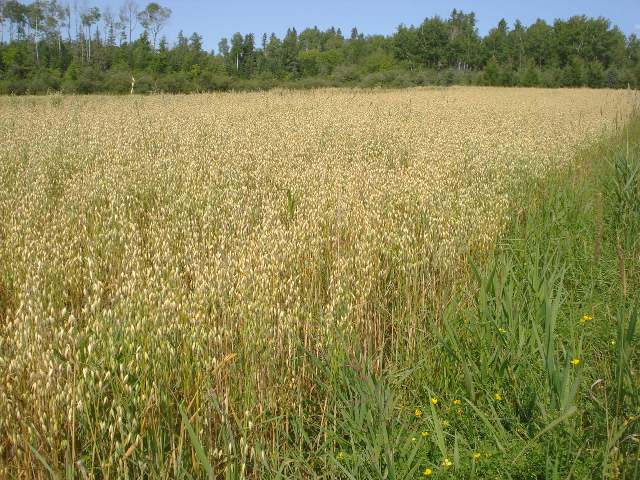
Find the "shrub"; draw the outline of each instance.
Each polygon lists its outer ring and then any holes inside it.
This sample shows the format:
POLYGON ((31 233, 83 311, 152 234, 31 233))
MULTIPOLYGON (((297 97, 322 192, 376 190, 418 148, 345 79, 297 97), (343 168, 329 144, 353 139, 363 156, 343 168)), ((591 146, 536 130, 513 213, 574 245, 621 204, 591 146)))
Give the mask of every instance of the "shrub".
POLYGON ((598 61, 594 61, 588 63, 585 76, 586 84, 590 87, 595 88, 599 88, 605 85, 605 73, 603 65, 598 61))
POLYGON ((160 77, 156 83, 158 91, 169 93, 188 93, 195 90, 194 85, 190 79, 188 74, 181 72, 176 72, 160 77))
POLYGON ((357 82, 361 78, 356 67, 351 65, 341 65, 336 67, 332 75, 332 79, 341 84, 357 82))

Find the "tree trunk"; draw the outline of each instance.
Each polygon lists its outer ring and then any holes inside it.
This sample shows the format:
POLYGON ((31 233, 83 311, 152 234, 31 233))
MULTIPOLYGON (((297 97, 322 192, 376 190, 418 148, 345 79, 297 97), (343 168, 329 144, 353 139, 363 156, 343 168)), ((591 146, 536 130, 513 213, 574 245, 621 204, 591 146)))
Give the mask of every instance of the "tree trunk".
POLYGON ((36 64, 39 65, 39 53, 38 44, 39 24, 39 20, 36 16, 36 21, 35 38, 34 36, 35 44, 36 64))
POLYGON ((78 40, 76 43, 77 46, 79 43, 80 48, 81 58, 81 63, 84 64, 84 60, 85 60, 84 56, 85 44, 84 38, 84 34, 78 33, 77 36, 78 40))

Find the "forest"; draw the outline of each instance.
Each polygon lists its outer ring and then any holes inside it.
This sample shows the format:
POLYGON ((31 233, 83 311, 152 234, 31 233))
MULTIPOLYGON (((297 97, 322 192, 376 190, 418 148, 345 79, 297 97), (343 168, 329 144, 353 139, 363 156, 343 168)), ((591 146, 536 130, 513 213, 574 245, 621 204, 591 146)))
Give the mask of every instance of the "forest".
POLYGON ((164 35, 164 28, 171 19, 171 10, 153 1, 143 7, 130 0, 115 8, 79 7, 55 0, 41 0, 25 3, 14 0, 0 0, 0 94, 40 94, 50 92, 79 93, 180 93, 237 90, 260 90, 274 87, 303 88, 340 86, 375 87, 404 87, 418 85, 473 85, 546 87, 637 88, 640 84, 640 40, 636 34, 627 35, 605 18, 574 17, 555 20, 552 24, 540 19, 528 26, 517 20, 511 25, 502 20, 484 36, 480 35, 475 13, 454 9, 448 18, 428 17, 419 25, 399 25, 393 35, 363 34, 354 26, 348 33, 333 27, 323 30, 315 26, 301 30, 291 27, 281 39, 275 34, 235 33, 230 39, 222 37, 216 50, 205 51, 201 34, 180 32, 173 42, 164 35))

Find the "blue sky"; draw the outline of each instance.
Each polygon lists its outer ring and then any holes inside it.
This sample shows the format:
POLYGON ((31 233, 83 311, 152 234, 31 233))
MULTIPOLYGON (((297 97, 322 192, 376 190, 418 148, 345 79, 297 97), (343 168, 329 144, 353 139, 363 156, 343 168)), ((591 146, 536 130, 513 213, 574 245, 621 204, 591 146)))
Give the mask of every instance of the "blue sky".
MULTIPOLYGON (((392 33, 400 23, 419 24, 425 17, 435 15, 448 16, 453 8, 476 11, 480 33, 484 34, 504 16, 511 25, 517 18, 527 25, 540 18, 552 21, 556 18, 567 18, 576 14, 608 17, 626 33, 640 32, 640 0, 494 0, 476 1, 458 0, 454 1, 434 0, 325 0, 311 2, 288 0, 242 0, 238 1, 198 0, 159 0, 159 3, 172 9, 173 15, 164 32, 172 43, 181 28, 187 36, 196 31, 202 35, 206 49, 216 48, 220 37, 230 37, 236 30, 243 33, 252 32, 260 39, 263 32, 274 32, 280 37, 290 25, 300 29, 316 25, 322 29, 332 26, 340 27, 346 35, 356 25, 361 33, 392 33)), ((104 6, 109 4, 116 13, 122 0, 79 0, 79 4, 104 6)), ((146 5, 146 0, 136 0, 140 6, 146 5)))

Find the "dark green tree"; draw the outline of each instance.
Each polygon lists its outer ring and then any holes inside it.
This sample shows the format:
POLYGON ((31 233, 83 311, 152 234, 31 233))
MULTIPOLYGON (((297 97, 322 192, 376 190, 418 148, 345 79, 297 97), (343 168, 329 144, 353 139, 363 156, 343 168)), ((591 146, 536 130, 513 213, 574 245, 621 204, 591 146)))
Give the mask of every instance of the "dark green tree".
POLYGON ((510 63, 509 41, 508 38, 509 31, 507 23, 505 19, 501 19, 496 28, 491 29, 484 41, 484 45, 487 53, 490 57, 494 57, 497 62, 501 65, 506 65, 510 63))
POLYGON ((448 29, 447 60, 448 66, 460 69, 467 69, 476 65, 479 60, 478 56, 480 40, 476 26, 476 18, 474 13, 464 13, 463 11, 454 9, 447 23, 448 29))
POLYGON ((427 67, 440 68, 444 65, 448 64, 450 55, 455 58, 458 54, 462 57, 464 48, 460 47, 460 52, 453 53, 449 47, 449 40, 451 35, 449 25, 437 16, 425 20, 416 31, 417 39, 417 54, 420 64, 427 67))
POLYGON ((400 60, 407 65, 409 69, 413 70, 418 65, 424 62, 422 58, 421 60, 417 30, 413 27, 408 27, 401 24, 393 37, 393 53, 396 59, 400 60))
POLYGON ((536 65, 540 68, 546 65, 554 64, 556 59, 554 57, 553 52, 554 32, 552 27, 543 20, 539 19, 527 29, 524 42, 525 46, 525 55, 534 61, 536 65))
POLYGON ((585 81, 588 86, 594 88, 600 88, 605 86, 605 70, 602 64, 597 60, 593 60, 587 64, 586 69, 585 81))
POLYGON ((282 42, 282 64, 285 71, 290 75, 294 77, 298 75, 299 71, 298 58, 298 51, 299 49, 297 32, 295 28, 289 28, 282 42))
POLYGON ((241 51, 241 56, 240 75, 246 78, 250 78, 256 71, 257 63, 255 45, 255 40, 253 34, 246 34, 243 40, 241 51))
POLYGON ((495 56, 492 56, 487 63, 484 69, 484 81, 486 85, 495 86, 500 85, 500 77, 501 73, 499 64, 495 56))

